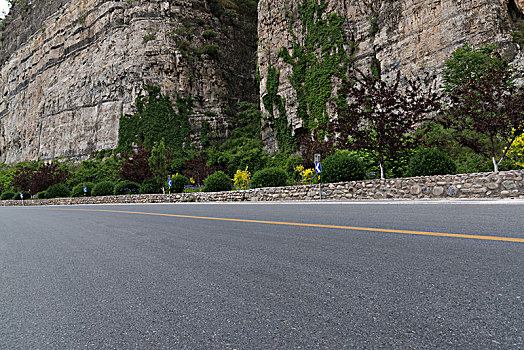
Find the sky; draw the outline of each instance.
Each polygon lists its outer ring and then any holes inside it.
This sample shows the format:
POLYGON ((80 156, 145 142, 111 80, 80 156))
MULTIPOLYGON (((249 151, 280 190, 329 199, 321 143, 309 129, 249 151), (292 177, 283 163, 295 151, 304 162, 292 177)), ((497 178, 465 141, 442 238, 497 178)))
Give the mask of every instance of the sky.
POLYGON ((3 18, 8 11, 9 7, 8 6, 7 0, 0 0, 0 18, 3 18))

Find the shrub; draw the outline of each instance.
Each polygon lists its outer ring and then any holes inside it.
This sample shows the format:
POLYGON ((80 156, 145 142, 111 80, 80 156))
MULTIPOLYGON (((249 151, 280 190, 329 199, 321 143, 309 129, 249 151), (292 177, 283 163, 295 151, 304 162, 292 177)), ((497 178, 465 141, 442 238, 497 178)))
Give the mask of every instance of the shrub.
POLYGON ((322 163, 322 178, 323 182, 328 183, 347 181, 362 180, 365 176, 365 170, 362 161, 357 156, 353 155, 348 151, 338 151, 325 159, 322 163))
POLYGON ((9 200, 13 199, 13 198, 15 195, 15 193, 13 192, 3 192, 0 197, 0 200, 9 200))
POLYGON ((215 38, 218 34, 218 33, 212 30, 205 30, 204 32, 203 30, 202 36, 204 39, 209 40, 215 38))
POLYGON ((451 174, 455 174, 457 168, 455 162, 445 153, 435 148, 428 149, 426 148, 418 151, 410 160, 406 174, 407 177, 419 176, 442 175, 451 174))
POLYGON ((105 181, 98 183, 93 187, 92 194, 94 196, 103 196, 112 195, 114 191, 114 183, 109 181, 105 181))
MULTIPOLYGON (((23 196, 23 199, 26 200, 31 198, 31 194, 28 192, 24 191, 22 192, 23 196)), ((14 200, 22 200, 21 195, 20 197, 20 192, 16 192, 12 198, 14 200)))
POLYGON ((53 198, 62 198, 69 197, 71 192, 67 187, 66 185, 62 184, 57 184, 50 186, 46 191, 46 198, 50 199, 53 198))
POLYGON ((288 180, 288 176, 287 172, 280 168, 275 167, 271 167, 255 172, 252 179, 251 186, 253 188, 268 187, 272 187, 285 186, 288 180))
MULTIPOLYGON (((83 189, 84 183, 80 183, 76 185, 71 192, 71 196, 74 197, 82 197, 84 196, 84 192, 83 189)), ((95 186, 94 183, 90 182, 86 182, 85 184, 87 189, 87 196, 91 196, 91 193, 94 186, 95 186)))
POLYGON ((300 173, 294 170, 301 165, 304 161, 302 156, 293 155, 291 156, 286 153, 275 153, 268 160, 267 164, 267 168, 273 167, 277 167, 283 169, 287 172, 288 176, 291 177, 294 182, 300 182, 302 178, 301 177, 300 173))
POLYGON ((148 179, 141 184, 140 187, 139 193, 142 194, 157 194, 162 192, 161 189, 161 185, 154 179, 148 179))
POLYGON ((186 169, 186 161, 183 159, 185 158, 177 157, 179 158, 174 158, 171 162, 168 168, 168 171, 172 173, 181 173, 182 171, 186 169))
POLYGON ((119 195, 138 194, 140 190, 140 184, 130 181, 124 181, 116 184, 114 188, 114 195, 119 195))
MULTIPOLYGON (((476 154, 468 150, 468 152, 464 152, 460 154, 454 155, 457 167, 457 173, 463 174, 470 173, 475 173, 488 172, 493 170, 493 165, 492 161, 482 155, 476 154)), ((405 176, 408 176, 407 171, 405 176)))
POLYGON ((70 181, 71 187, 79 183, 90 182, 97 183, 105 181, 115 181, 118 177, 118 172, 120 168, 120 162, 114 155, 104 160, 98 160, 98 155, 96 160, 91 159, 83 161, 80 165, 77 165, 78 168, 73 177, 70 181))
POLYGON ((217 171, 206 178, 204 182, 204 192, 211 192, 228 191, 232 189, 232 181, 225 173, 221 171, 217 171))
POLYGON ((206 45, 198 51, 200 52, 198 53, 209 55, 211 58, 216 59, 219 57, 220 53, 218 46, 219 45, 213 44, 211 45, 206 45))
POLYGON ((45 199, 47 198, 47 194, 46 191, 40 191, 42 192, 38 192, 36 195, 36 198, 39 199, 45 199))
MULTIPOLYGON (((182 193, 184 189, 185 186, 190 184, 190 180, 184 176, 179 174, 177 174, 171 178, 172 182, 171 191, 173 193, 182 193)), ((166 189, 168 189, 169 188, 166 183, 166 189)))

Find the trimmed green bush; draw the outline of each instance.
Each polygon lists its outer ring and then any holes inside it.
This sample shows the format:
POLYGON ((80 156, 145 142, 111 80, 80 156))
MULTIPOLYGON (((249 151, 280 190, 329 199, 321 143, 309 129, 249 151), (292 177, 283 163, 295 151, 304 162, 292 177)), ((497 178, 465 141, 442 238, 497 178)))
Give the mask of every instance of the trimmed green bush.
POLYGON ((286 186, 288 180, 288 176, 287 172, 280 168, 276 167, 271 167, 255 172, 252 178, 251 183, 251 188, 272 187, 286 186))
POLYGON ((162 193, 161 186, 155 179, 148 179, 143 182, 140 186, 139 194, 155 194, 162 193))
POLYGON ((109 181, 102 181, 104 182, 97 183, 93 188, 92 192, 92 196, 105 196, 112 195, 114 192, 114 183, 109 181))
POLYGON ((65 198, 70 196, 71 192, 66 185, 62 184, 57 184, 50 186, 46 191, 46 198, 50 199, 53 198, 65 198))
MULTIPOLYGON (((14 200, 22 200, 21 195, 20 197, 20 192, 17 193, 16 192, 12 198, 14 200)), ((23 199, 26 200, 31 198, 31 194, 27 192, 22 192, 23 194, 23 199)))
POLYGON ((0 197, 0 200, 9 200, 13 199, 13 198, 15 195, 15 193, 13 192, 3 192, 0 197))
POLYGON ((116 184, 114 188, 114 195, 119 195, 138 194, 140 190, 140 184, 130 181, 124 181, 116 184))
POLYGON ((303 159, 302 156, 294 155, 290 155, 286 153, 274 153, 272 157, 268 159, 267 164, 267 168, 275 167, 283 169, 286 171, 289 177, 293 178, 294 182, 298 182, 302 179, 299 173, 295 171, 295 168, 303 163, 303 159))
POLYGON ((40 191, 42 192, 38 192, 36 196, 37 199, 45 199, 47 198, 47 194, 46 191, 40 191))
POLYGON ((365 169, 363 163, 356 155, 352 155, 349 151, 337 151, 336 153, 328 157, 321 163, 322 167, 322 182, 329 183, 348 181, 363 180, 365 177, 365 169))
POLYGON ((217 171, 207 177, 204 181, 204 192, 209 192, 230 191, 232 188, 232 181, 225 173, 221 171, 217 171))
MULTIPOLYGON (((74 197, 83 197, 84 195, 83 187, 84 183, 80 183, 76 185, 71 192, 71 196, 74 197)), ((95 184, 91 182, 87 182, 85 183, 87 190, 87 196, 91 196, 92 189, 94 188, 95 184)))
MULTIPOLYGON (((190 184, 190 183, 189 179, 182 175, 177 174, 179 175, 176 175, 171 178, 172 182, 171 193, 182 193, 184 189, 185 186, 190 184)), ((170 189, 169 188, 166 183, 166 189, 170 189)))
POLYGON ((422 176, 440 175, 455 174, 457 167, 454 161, 447 154, 440 150, 435 148, 430 149, 426 148, 418 151, 410 160, 406 174, 407 177, 422 176))

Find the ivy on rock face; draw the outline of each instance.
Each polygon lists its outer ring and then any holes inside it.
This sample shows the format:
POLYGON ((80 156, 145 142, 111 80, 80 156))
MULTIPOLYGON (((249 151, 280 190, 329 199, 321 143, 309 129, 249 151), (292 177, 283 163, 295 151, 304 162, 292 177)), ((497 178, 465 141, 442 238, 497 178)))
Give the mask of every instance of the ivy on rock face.
POLYGON ((274 128, 279 149, 284 152, 294 150, 296 146, 296 141, 292 135, 291 125, 288 125, 287 116, 285 105, 285 100, 278 94, 278 90, 280 78, 280 74, 275 68, 270 65, 268 68, 266 87, 267 94, 263 96, 262 103, 263 101, 264 106, 269 113, 274 126, 274 128), (278 118, 275 119, 274 110, 276 108, 278 112, 278 118))
POLYGON ((189 145, 191 127, 189 121, 189 116, 192 112, 193 105, 191 98, 185 98, 177 96, 176 105, 178 113, 173 109, 173 105, 169 97, 161 94, 159 86, 144 86, 148 96, 141 96, 136 99, 137 112, 132 115, 123 115, 120 120, 119 133, 119 142, 118 149, 121 151, 132 149, 133 145, 145 145, 146 148, 151 149, 155 142, 164 139, 167 147, 173 150, 181 150, 189 145))
POLYGON ((349 60, 352 52, 356 46, 355 42, 348 40, 343 28, 344 18, 334 13, 326 14, 327 2, 323 0, 304 0, 298 7, 298 18, 302 24, 303 39, 299 40, 296 34, 291 30, 294 41, 292 53, 290 54, 287 48, 283 47, 278 54, 286 62, 292 65, 292 74, 290 81, 297 94, 299 104, 298 109, 298 115, 303 121, 306 128, 311 131, 318 127, 329 123, 329 118, 327 110, 327 103, 332 99, 333 83, 333 77, 343 80, 347 75, 349 60))

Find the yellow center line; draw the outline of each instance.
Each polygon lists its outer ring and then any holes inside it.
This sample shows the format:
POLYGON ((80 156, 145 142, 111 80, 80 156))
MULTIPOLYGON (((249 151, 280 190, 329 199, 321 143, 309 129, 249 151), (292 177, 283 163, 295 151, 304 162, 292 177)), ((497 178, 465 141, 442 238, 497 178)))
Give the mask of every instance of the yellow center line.
POLYGON ((335 229, 358 231, 364 231, 390 233, 394 233, 414 235, 431 236, 441 237, 462 238, 482 240, 511 242, 524 243, 524 238, 490 236, 482 235, 429 232, 391 229, 371 228, 334 225, 316 224, 285 222, 257 220, 210 217, 186 215, 128 211, 105 210, 84 209, 50 209, 48 210, 71 211, 98 212, 145 215, 183 218, 218 221, 266 224, 289 226, 335 229))

